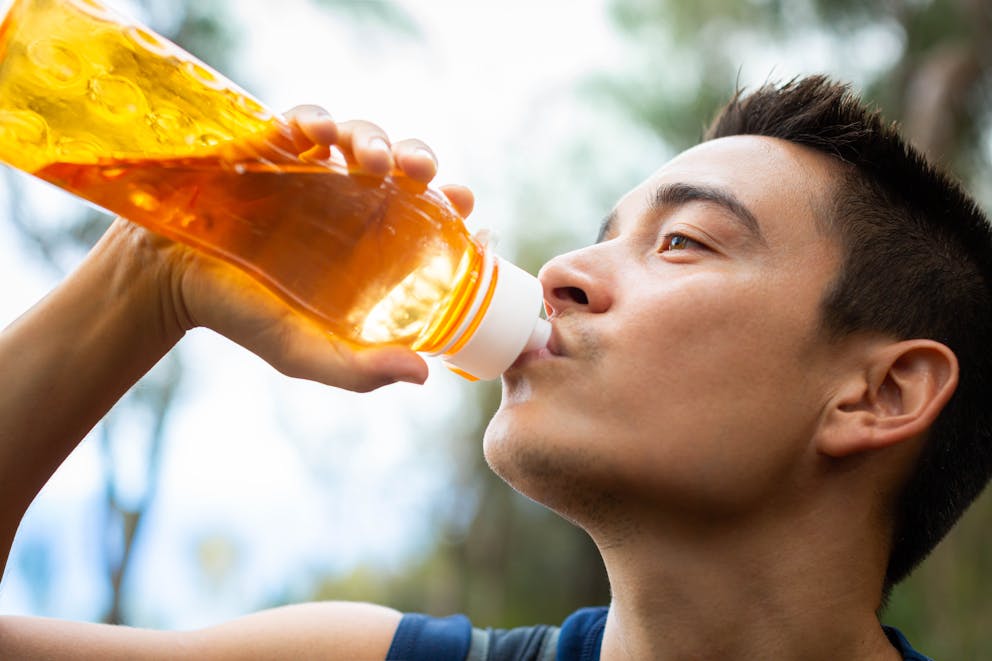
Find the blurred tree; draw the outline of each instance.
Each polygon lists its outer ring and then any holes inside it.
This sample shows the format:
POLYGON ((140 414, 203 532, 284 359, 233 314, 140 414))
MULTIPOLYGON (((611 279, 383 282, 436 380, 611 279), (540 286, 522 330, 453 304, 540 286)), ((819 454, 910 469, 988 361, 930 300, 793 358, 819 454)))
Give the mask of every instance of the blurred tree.
MULTIPOLYGON (((799 63, 801 67, 818 66, 855 83, 893 119, 901 122, 913 143, 971 184, 987 181, 990 167, 988 143, 990 115, 992 5, 984 0, 892 0, 882 3, 862 3, 849 0, 802 0, 786 3, 775 0, 753 0, 747 3, 713 0, 691 3, 613 0, 612 7, 617 24, 632 37, 632 56, 643 63, 631 77, 598 81, 599 89, 618 103, 632 118, 651 127, 665 141, 680 149, 691 145, 700 136, 704 124, 739 81, 742 68, 754 62, 799 63)), ((760 73, 773 78, 779 75, 774 69, 760 73)), ((989 189, 985 183, 977 188, 987 197, 989 189)))

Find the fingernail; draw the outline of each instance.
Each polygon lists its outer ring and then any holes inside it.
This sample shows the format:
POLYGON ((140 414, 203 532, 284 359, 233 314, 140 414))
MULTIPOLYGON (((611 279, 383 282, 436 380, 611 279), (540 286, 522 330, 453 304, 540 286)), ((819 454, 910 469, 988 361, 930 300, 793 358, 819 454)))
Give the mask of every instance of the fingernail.
POLYGON ((389 145, 384 139, 379 137, 375 137, 370 140, 368 145, 370 150, 388 153, 391 151, 389 145))
POLYGON ((314 106, 306 107, 302 113, 299 113, 300 116, 308 117, 311 119, 322 119, 330 116, 326 110, 322 108, 314 106))

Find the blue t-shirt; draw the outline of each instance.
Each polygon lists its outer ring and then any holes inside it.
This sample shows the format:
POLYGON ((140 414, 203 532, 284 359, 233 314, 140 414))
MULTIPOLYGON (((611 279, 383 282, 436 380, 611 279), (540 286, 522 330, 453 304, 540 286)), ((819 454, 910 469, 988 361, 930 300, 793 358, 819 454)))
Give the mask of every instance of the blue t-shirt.
MULTIPOLYGON (((580 609, 571 615, 558 627, 543 625, 506 630, 473 628, 469 620, 463 615, 436 618, 420 614, 407 614, 402 618, 387 656, 387 661, 598 661, 608 611, 606 607, 580 609)), ((883 627, 888 639, 906 661, 933 661, 912 648, 900 631, 890 627, 883 627)))

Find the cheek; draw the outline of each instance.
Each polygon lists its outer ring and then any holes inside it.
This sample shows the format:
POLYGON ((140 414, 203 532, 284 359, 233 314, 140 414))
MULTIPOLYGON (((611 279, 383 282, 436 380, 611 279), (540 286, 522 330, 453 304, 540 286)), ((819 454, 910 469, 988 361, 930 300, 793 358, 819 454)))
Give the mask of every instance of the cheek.
POLYGON ((797 441, 815 415, 803 357, 807 327, 803 314, 753 286, 733 286, 723 279, 721 289, 702 286, 670 296, 617 302, 610 315, 588 321, 590 342, 558 370, 536 371, 531 378, 514 380, 486 434, 485 453, 493 469, 517 489, 546 503, 575 482, 600 490, 621 488, 658 502, 694 500, 699 505, 724 507, 749 500, 783 479, 803 444, 797 441), (552 470, 574 460, 566 483, 550 486, 562 471, 552 470))
POLYGON ((586 403, 595 411, 616 411, 612 422, 632 438, 644 433, 716 443, 729 437, 771 434, 789 407, 785 402, 794 397, 804 398, 805 364, 807 325, 793 314, 782 314, 772 305, 755 303, 769 299, 756 296, 755 290, 739 289, 736 295, 710 299, 711 305, 687 305, 665 312, 667 318, 652 326, 628 327, 629 335, 617 332, 618 342, 603 353, 611 356, 603 366, 614 386, 605 389, 598 401, 586 403))

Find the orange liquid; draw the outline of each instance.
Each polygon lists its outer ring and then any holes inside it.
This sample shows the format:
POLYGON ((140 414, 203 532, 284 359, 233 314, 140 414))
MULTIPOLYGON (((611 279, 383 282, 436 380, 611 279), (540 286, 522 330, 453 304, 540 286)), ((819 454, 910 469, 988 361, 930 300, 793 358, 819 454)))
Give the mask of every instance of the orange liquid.
POLYGON ((212 157, 171 161, 110 161, 98 164, 55 163, 34 174, 165 236, 204 250, 245 270, 304 313, 339 335, 364 343, 400 342, 422 351, 433 351, 448 338, 463 306, 474 295, 482 255, 453 210, 430 191, 415 193, 416 184, 398 178, 385 180, 333 170, 321 164, 268 166, 252 162, 231 165, 212 157))
POLYGON ((445 345, 478 287, 481 247, 469 237, 460 218, 442 196, 400 176, 380 179, 350 173, 340 164, 302 159, 293 153, 286 125, 271 111, 192 56, 144 28, 106 10, 98 0, 15 0, 0 29, 0 159, 163 235, 214 255, 250 273, 283 299, 336 334, 360 343, 403 343, 418 351, 436 351, 445 345))

